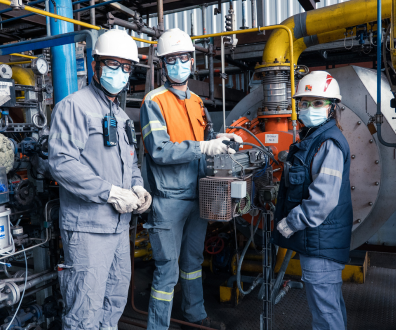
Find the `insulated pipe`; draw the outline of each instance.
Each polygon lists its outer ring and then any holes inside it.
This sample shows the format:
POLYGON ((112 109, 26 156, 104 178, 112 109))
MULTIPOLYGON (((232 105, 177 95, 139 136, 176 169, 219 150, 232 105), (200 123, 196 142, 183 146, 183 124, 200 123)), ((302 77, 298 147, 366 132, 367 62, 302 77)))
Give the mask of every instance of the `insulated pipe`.
MULTIPOLYGON (((291 29, 293 33, 293 42, 298 39, 303 38, 358 25, 377 20, 377 5, 376 0, 349 0, 351 1, 341 3, 307 12, 298 14, 285 20, 281 24, 291 29)), ((289 43, 286 31, 278 29, 273 32, 268 40, 263 52, 262 65, 256 67, 256 68, 272 66, 287 65, 291 58, 286 58, 287 50, 289 43)), ((391 17, 391 0, 384 0, 384 10, 381 15, 382 19, 391 17)))
MULTIPOLYGON (((53 76, 54 98, 55 104, 62 100, 62 99, 78 90, 77 79, 75 44, 68 44, 66 45, 51 47, 52 68, 53 76)), ((70 32, 74 32, 74 24, 52 18, 50 19, 52 35, 58 35, 70 32)), ((69 0, 55 0, 56 8, 57 13, 65 17, 73 18, 73 13, 72 2, 69 0)), ((54 4, 51 0, 50 5, 50 11, 54 13, 54 4)))
MULTIPOLYGON (((90 24, 95 25, 96 25, 95 12, 95 0, 90 0, 90 24)), ((81 9, 80 10, 81 12, 81 9)))
POLYGON ((157 0, 157 6, 158 24, 158 28, 160 31, 164 31, 164 17, 163 4, 163 0, 157 0))
MULTIPOLYGON (((383 121, 383 115, 381 111, 381 84, 382 74, 381 69, 382 65, 382 58, 381 51, 382 43, 381 45, 382 37, 382 23, 381 16, 382 9, 381 4, 381 0, 377 0, 377 110, 376 115, 377 137, 380 143, 388 147, 392 147, 396 148, 396 143, 390 143, 385 141, 382 136, 381 125, 383 121)), ((384 44, 388 40, 383 40, 384 44)), ((386 1, 383 2, 386 3, 386 1)))

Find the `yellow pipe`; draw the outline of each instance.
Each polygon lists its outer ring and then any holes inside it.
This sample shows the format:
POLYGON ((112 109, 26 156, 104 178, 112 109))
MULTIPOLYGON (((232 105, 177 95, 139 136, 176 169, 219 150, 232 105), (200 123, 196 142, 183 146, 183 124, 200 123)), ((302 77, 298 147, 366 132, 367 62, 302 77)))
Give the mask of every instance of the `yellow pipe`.
MULTIPOLYGON (((377 0, 350 0, 350 1, 310 11, 305 13, 306 16, 300 14, 298 16, 302 21, 306 17, 305 23, 295 28, 295 16, 288 18, 281 25, 288 27, 292 32, 292 42, 295 42, 297 38, 295 36, 296 31, 301 34, 301 29, 305 30, 303 36, 310 36, 323 34, 330 31, 334 31, 370 22, 376 21, 377 11, 377 0)), ((264 49, 262 60, 262 65, 255 68, 284 65, 289 64, 286 60, 293 62, 292 58, 288 58, 288 50, 289 36, 282 30, 275 30, 271 35, 264 49)), ((382 19, 391 17, 391 0, 383 0, 382 19)))
MULTIPOLYGON (((42 10, 28 6, 24 6, 24 10, 35 13, 40 15, 45 16, 51 17, 55 19, 59 19, 73 24, 82 26, 91 29, 98 30, 102 29, 100 27, 73 19, 58 15, 42 10)), ((157 42, 147 40, 135 37, 132 37, 134 40, 139 41, 146 43, 152 44, 156 44, 157 42)), ((0 0, 0 3, 3 4, 10 6, 11 5, 11 1, 5 0, 0 0)))
POLYGON ((31 56, 23 54, 15 53, 13 53, 9 55, 11 55, 27 58, 34 59, 38 58, 35 56, 31 56))
POLYGON ((6 64, 12 66, 10 65, 25 64, 29 64, 32 62, 30 61, 19 61, 15 62, 1 62, 0 64, 6 64))

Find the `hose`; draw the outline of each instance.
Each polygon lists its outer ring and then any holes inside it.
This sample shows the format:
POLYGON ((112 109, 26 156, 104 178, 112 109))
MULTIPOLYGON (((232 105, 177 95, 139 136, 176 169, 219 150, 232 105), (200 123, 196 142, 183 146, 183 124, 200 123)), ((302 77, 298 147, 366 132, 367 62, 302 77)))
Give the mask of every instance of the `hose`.
POLYGON ((241 269, 244 257, 252 241, 261 221, 262 217, 259 217, 259 218, 255 227, 253 233, 246 244, 240 258, 239 259, 237 266, 237 286, 240 292, 244 295, 246 295, 250 293, 261 281, 258 279, 255 280, 247 291, 244 291, 241 284, 241 269))
POLYGON ((287 281, 287 284, 282 288, 277 296, 276 296, 274 304, 278 304, 283 297, 287 294, 290 289, 294 288, 298 289, 302 289, 303 288, 303 284, 301 282, 291 281, 287 281))
POLYGON ((248 133, 259 142, 259 143, 262 147, 263 149, 267 149, 267 148, 253 133, 247 129, 241 126, 226 126, 226 128, 233 129, 240 129, 248 133))
POLYGON ((292 255, 293 251, 289 249, 288 249, 286 253, 280 269, 277 276, 276 280, 274 284, 271 296, 271 301, 274 301, 276 296, 278 295, 278 292, 281 284, 283 280, 284 275, 292 255))
POLYGON ((27 284, 28 272, 28 266, 27 259, 24 247, 25 246, 21 245, 23 250, 25 260, 26 272, 25 279, 25 283, 22 295, 19 302, 18 306, 15 312, 13 317, 7 327, 6 330, 8 330, 12 324, 20 308, 22 301, 24 297, 27 284))

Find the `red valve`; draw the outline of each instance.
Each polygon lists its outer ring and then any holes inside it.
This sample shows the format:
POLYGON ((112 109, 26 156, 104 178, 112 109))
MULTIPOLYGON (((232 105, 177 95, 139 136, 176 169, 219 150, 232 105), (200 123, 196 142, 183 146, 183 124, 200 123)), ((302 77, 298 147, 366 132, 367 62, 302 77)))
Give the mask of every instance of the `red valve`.
POLYGON ((205 243, 205 251, 210 254, 212 255, 220 253, 224 248, 225 244, 224 239, 218 236, 216 236, 209 238, 205 243))

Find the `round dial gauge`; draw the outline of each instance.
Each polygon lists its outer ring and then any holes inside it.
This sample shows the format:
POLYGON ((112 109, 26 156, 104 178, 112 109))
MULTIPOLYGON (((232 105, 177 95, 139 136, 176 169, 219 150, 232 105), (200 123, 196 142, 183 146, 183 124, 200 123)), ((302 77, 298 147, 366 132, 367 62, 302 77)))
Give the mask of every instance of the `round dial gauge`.
POLYGON ((12 75, 12 70, 10 66, 6 64, 1 64, 0 67, 0 77, 2 78, 11 79, 12 75))
POLYGON ((48 71, 48 65, 47 61, 43 58, 37 58, 32 61, 32 66, 31 64, 32 69, 36 75, 37 74, 43 75, 46 74, 48 71))

